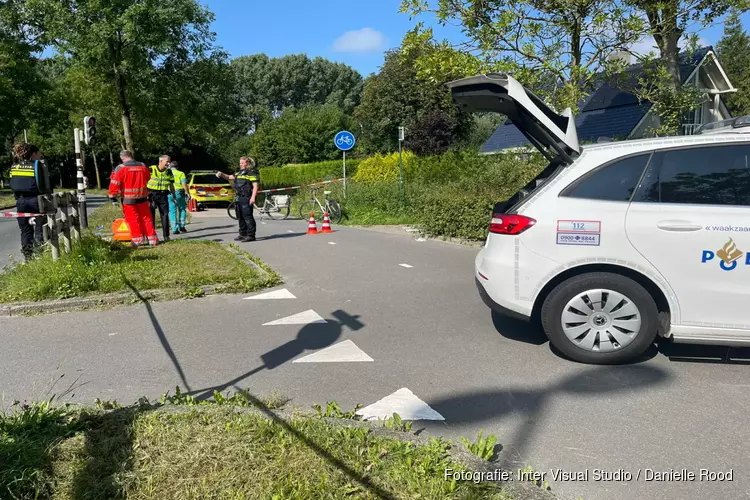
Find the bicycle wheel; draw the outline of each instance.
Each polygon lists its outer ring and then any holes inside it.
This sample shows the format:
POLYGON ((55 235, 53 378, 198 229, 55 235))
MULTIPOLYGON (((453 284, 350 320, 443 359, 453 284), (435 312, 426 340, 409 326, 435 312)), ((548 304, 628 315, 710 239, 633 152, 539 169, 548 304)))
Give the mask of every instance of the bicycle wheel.
POLYGON ((319 204, 314 201, 315 200, 311 200, 304 203, 300 208, 300 219, 308 220, 311 212, 313 213, 315 218, 316 222, 322 222, 323 218, 323 213, 319 204))
POLYGON ((234 219, 232 220, 237 220, 238 218, 236 206, 236 202, 232 202, 228 205, 227 210, 227 212, 230 218, 234 219))
POLYGON ((290 208, 288 204, 286 207, 279 207, 275 204, 269 204, 268 211, 267 211, 269 218, 274 219, 285 219, 289 216, 290 208))
POLYGON ((340 206, 337 201, 333 200, 329 200, 328 202, 329 218, 332 223, 340 223, 342 216, 342 211, 340 206))

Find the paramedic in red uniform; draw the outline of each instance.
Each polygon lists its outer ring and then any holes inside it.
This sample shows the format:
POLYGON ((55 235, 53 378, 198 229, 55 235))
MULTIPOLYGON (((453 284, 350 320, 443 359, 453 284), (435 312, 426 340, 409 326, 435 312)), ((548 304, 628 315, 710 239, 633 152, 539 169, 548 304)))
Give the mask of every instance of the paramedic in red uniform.
POLYGON ((131 233, 131 246, 158 245, 158 239, 153 224, 148 197, 147 184, 151 176, 151 172, 145 164, 135 161, 131 152, 122 150, 120 157, 123 163, 116 168, 109 186, 109 196, 111 201, 116 204, 118 195, 122 198, 123 212, 131 233))

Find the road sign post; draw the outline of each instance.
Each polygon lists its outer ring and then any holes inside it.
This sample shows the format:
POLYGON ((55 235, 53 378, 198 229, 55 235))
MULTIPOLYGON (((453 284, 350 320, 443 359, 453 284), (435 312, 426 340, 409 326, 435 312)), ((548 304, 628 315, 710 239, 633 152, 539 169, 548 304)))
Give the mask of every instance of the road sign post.
POLYGON ((403 176, 402 148, 402 143, 405 137, 405 131, 404 127, 399 127, 398 130, 399 138, 398 136, 399 152, 399 187, 402 197, 404 193, 403 176))
POLYGON ((347 131, 341 131, 336 134, 334 139, 334 143, 338 149, 342 150, 343 154, 343 177, 344 193, 344 197, 346 197, 346 152, 350 150, 354 147, 356 140, 353 134, 347 131))
POLYGON ((85 188, 81 144, 80 145, 82 132, 79 128, 74 128, 74 138, 77 172, 77 183, 78 199, 80 210, 79 217, 81 227, 85 229, 88 227, 87 220, 87 214, 85 188))

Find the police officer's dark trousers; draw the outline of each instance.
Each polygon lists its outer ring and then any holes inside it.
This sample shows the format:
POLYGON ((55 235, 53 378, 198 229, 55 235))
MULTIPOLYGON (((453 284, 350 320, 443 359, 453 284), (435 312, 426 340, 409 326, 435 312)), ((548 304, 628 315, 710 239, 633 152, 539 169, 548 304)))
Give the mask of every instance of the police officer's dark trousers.
POLYGON ((239 233, 240 237, 250 237, 254 238, 256 234, 256 223, 253 216, 253 206, 250 202, 250 197, 239 195, 237 199, 237 203, 239 227, 239 233))
MULTIPOLYGON (((36 217, 34 227, 31 223, 31 218, 18 217, 17 221, 21 231, 21 238, 22 252, 25 258, 31 258, 35 244, 43 245, 43 231, 44 217, 36 217)), ((39 213, 39 206, 37 196, 21 196, 17 199, 16 206, 17 212, 35 213, 39 213)))
POLYGON ((168 238, 170 234, 169 207, 169 191, 150 191, 151 202, 150 205, 152 217, 154 224, 154 228, 156 228, 156 209, 158 208, 160 216, 164 239, 168 238))

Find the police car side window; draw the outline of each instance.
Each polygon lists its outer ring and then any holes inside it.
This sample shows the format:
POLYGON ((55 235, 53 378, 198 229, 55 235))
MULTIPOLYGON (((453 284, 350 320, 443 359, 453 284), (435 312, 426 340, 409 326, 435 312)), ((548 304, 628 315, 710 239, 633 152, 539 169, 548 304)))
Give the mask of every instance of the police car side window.
POLYGON ((636 188, 651 155, 647 153, 629 157, 601 167, 593 171, 576 181, 562 192, 561 196, 573 198, 579 198, 608 201, 617 201, 628 202, 636 188))
POLYGON ((750 205, 750 145, 728 145, 681 149, 663 152, 660 159, 661 167, 659 171, 659 202, 664 203, 728 205, 750 205))

